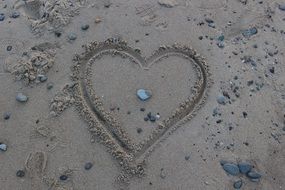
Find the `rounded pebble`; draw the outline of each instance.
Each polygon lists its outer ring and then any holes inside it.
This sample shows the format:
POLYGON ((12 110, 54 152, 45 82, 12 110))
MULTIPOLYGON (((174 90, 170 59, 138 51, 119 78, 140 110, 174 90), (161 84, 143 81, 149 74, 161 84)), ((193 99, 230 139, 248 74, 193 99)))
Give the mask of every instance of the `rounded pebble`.
POLYGON ((139 89, 138 91, 137 89, 137 95, 140 100, 145 101, 149 99, 149 97, 150 99, 152 95, 151 91, 143 89, 139 89))
POLYGON ((0 21, 4 21, 5 19, 5 15, 2 13, 0 13, 0 21))
POLYGON ((9 51, 13 50, 12 49, 12 46, 7 46, 6 50, 9 51))
POLYGON ((140 134, 142 131, 141 127, 140 129, 139 127, 137 130, 137 134, 138 132, 140 134))
POLYGON ((89 162, 85 164, 84 168, 85 170, 89 170, 93 167, 93 163, 89 162))
POLYGON ((53 88, 54 84, 55 83, 50 82, 48 83, 47 84, 47 89, 49 90, 53 88))
POLYGON ((258 31, 256 27, 252 27, 254 28, 250 28, 243 31, 242 34, 244 37, 248 38, 258 33, 258 31))
POLYGON ((4 120, 6 120, 10 119, 11 113, 7 112, 5 112, 3 116, 4 120))
POLYGON ((44 82, 49 78, 46 76, 41 74, 37 76, 40 82, 44 82))
POLYGON ((235 176, 239 174, 239 169, 237 165, 235 164, 229 163, 227 163, 223 165, 223 168, 228 174, 233 175, 235 176))
POLYGON ((21 178, 25 176, 25 171, 21 170, 19 170, 16 172, 16 176, 21 178))
POLYGON ((68 179, 68 176, 66 175, 61 175, 60 178, 60 180, 64 181, 68 179))
POLYGON ((226 100, 225 96, 221 95, 220 94, 217 98, 217 102, 220 104, 225 105, 226 101, 226 100))
POLYGON ((28 97, 22 93, 18 93, 16 97, 16 100, 19 102, 27 102, 28 101, 28 97))
POLYGON ((2 143, 0 143, 0 150, 2 151, 6 151, 7 149, 7 145, 2 143))
POLYGON ((87 24, 85 24, 81 26, 81 29, 85 31, 89 29, 89 25, 87 24))
POLYGON ((261 174, 257 173, 259 172, 253 171, 251 171, 247 173, 247 177, 251 179, 260 179, 261 178, 261 174))
POLYGON ((68 35, 68 39, 72 41, 76 40, 77 39, 77 35, 74 33, 69 33, 68 35))
POLYGON ((249 163, 245 162, 240 162, 242 163, 238 163, 238 165, 239 169, 242 174, 245 174, 251 171, 252 167, 253 166, 249 163))
POLYGON ((20 13, 16 11, 14 11, 11 16, 13 18, 18 18, 20 15, 20 13))
POLYGON ((241 179, 235 182, 234 183, 233 185, 234 189, 240 189, 241 188, 243 183, 241 179))

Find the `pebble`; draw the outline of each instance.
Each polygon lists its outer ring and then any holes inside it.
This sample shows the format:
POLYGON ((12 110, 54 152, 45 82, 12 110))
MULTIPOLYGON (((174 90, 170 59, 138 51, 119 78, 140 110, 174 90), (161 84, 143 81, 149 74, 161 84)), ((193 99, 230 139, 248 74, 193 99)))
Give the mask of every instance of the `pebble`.
POLYGON ((144 112, 145 110, 145 108, 140 108, 140 111, 144 112))
POLYGON ((14 11, 11 16, 13 18, 18 18, 20 15, 20 13, 16 11, 14 11))
POLYGON ((101 17, 96 17, 95 19, 95 23, 100 23, 102 21, 101 17))
POLYGON ((13 50, 12 49, 12 46, 7 46, 6 50, 9 51, 13 50))
POLYGON ((40 82, 44 82, 49 78, 46 76, 41 74, 37 76, 40 82))
POLYGON ((54 84, 55 83, 50 82, 48 83, 47 84, 47 89, 49 90, 53 88, 54 84))
POLYGON ((87 24, 85 24, 81 26, 81 29, 85 31, 89 29, 89 25, 87 24))
POLYGON ((142 131, 142 129, 140 128, 139 129, 138 127, 137 132, 139 135, 142 131))
POLYGON ((16 100, 19 102, 27 102, 28 101, 28 97, 22 93, 18 93, 16 97, 16 100))
POLYGON ((171 8, 178 5, 179 3, 175 0, 158 0, 158 4, 167 8, 171 8))
POLYGON ((247 173, 247 177, 251 179, 260 179, 261 178, 261 174, 257 173, 259 172, 253 171, 251 171, 247 173))
POLYGON ((21 178, 25 176, 25 171, 21 170, 19 170, 16 172, 16 176, 21 178))
POLYGON ((238 165, 239 169, 242 174, 245 174, 251 171, 252 167, 253 166, 249 163, 245 162, 240 162, 242 163, 238 163, 238 165))
POLYGON ((242 32, 242 35, 247 38, 249 38, 254 35, 258 33, 258 31, 256 27, 252 27, 254 28, 247 29, 242 32))
POLYGON ((285 3, 281 4, 280 3, 279 8, 280 10, 285 11, 285 3))
POLYGON ((242 187, 243 183, 241 179, 235 182, 234 183, 233 185, 234 189, 240 189, 242 187))
POLYGON ((5 19, 5 15, 2 13, 0 13, 0 21, 4 21, 5 19))
POLYGON ((221 95, 220 94, 217 98, 217 102, 220 104, 225 105, 226 104, 226 100, 225 96, 221 95))
POLYGON ((149 119, 151 122, 155 122, 156 121, 156 117, 152 115, 149 117, 149 119))
POLYGON ((7 149, 7 145, 3 143, 0 143, 0 150, 2 151, 6 151, 7 149))
POLYGON ((149 97, 150 99, 152 95, 151 91, 143 89, 139 89, 138 91, 137 89, 137 95, 140 100, 145 101, 149 99, 149 97))
POLYGON ((69 33, 68 35, 68 39, 73 41, 77 39, 77 35, 74 33, 69 33))
POLYGON ((6 120, 10 119, 11 113, 7 112, 5 112, 3 116, 4 120, 6 120))
POLYGON ((228 174, 233 175, 235 176, 239 174, 239 169, 237 165, 235 164, 229 163, 227 163, 223 165, 223 168, 228 174))
POLYGON ((68 176, 66 175, 62 175, 58 178, 60 178, 60 180, 64 181, 68 179, 68 176))
POLYGON ((85 170, 89 170, 93 167, 93 163, 89 162, 85 164, 84 168, 85 170))

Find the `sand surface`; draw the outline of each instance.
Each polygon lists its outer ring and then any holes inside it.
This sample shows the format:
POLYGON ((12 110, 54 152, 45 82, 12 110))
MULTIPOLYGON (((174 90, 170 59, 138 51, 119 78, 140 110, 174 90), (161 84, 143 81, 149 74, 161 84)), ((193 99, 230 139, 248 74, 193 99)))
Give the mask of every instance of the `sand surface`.
POLYGON ((240 179, 244 190, 285 190, 285 148, 284 144, 285 126, 285 3, 279 0, 258 1, 254 0, 98 0, 2 0, 0 4, 0 20, 5 17, 0 23, 0 146, 8 148, 0 151, 0 190, 120 190, 231 190, 240 179), (235 163, 248 162, 261 177, 255 181, 243 174, 232 175, 223 170, 222 162, 235 163), (148 101, 141 101, 136 94, 140 88, 150 90, 152 95, 148 101), (26 102, 17 102, 16 97, 20 92, 29 98, 26 102), (156 118, 155 122, 145 121, 149 112, 156 118), (85 163, 92 163, 93 167, 87 171, 85 163), (24 172, 25 176, 19 176, 19 170, 24 172))

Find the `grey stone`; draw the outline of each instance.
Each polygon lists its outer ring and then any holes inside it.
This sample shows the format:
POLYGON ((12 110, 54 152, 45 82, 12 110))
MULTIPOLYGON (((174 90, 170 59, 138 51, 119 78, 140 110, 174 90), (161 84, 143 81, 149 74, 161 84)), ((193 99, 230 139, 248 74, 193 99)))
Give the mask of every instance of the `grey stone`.
POLYGON ((47 76, 40 74, 37 76, 40 82, 44 82, 49 78, 47 76))
POLYGON ((74 33, 69 33, 68 35, 68 39, 72 41, 76 40, 77 39, 77 35, 74 33))
POLYGON ((84 168, 85 170, 89 170, 93 167, 93 163, 89 162, 85 164, 84 168))
POLYGON ((4 120, 6 120, 10 119, 11 113, 7 112, 5 112, 3 116, 4 120))
POLYGON ((162 6, 169 8, 171 8, 178 5, 179 3, 175 0, 158 0, 158 4, 160 4, 162 6))
POLYGON ((83 24, 81 27, 81 29, 85 31, 89 29, 89 25, 87 24, 83 24))
POLYGON ((5 19, 5 15, 2 13, 0 13, 0 21, 4 21, 5 19))
POLYGON ((234 183, 233 185, 234 189, 240 189, 242 187, 243 183, 243 181, 241 179, 235 182, 234 183))
POLYGON ((220 104, 225 105, 226 104, 226 100, 225 96, 221 95, 220 94, 217 98, 217 102, 220 104))
POLYGON ((237 165, 232 163, 227 163, 223 165, 223 168, 228 174, 233 175, 235 176, 239 174, 239 169, 237 165))
POLYGON ((263 176, 261 174, 255 171, 251 171, 247 173, 247 177, 251 179, 259 179, 263 176))
POLYGON ((249 163, 245 162, 240 162, 242 163, 238 163, 238 165, 239 169, 242 174, 245 174, 251 171, 252 167, 253 166, 249 163))
POLYGON ((279 8, 280 10, 285 11, 285 3, 281 4, 280 3, 279 8))
POLYGON ((14 11, 11 16, 13 18, 18 18, 20 15, 21 14, 17 11, 14 11))
POLYGON ((145 101, 149 99, 149 97, 150 99, 152 95, 151 91, 143 89, 139 89, 138 91, 137 89, 137 95, 140 100, 145 101))
POLYGON ((7 145, 3 143, 0 143, 0 150, 2 151, 6 151, 7 149, 7 145))
POLYGON ((49 90, 53 88, 54 84, 55 83, 50 82, 48 83, 47 84, 47 89, 49 90))
POLYGON ((243 30, 242 35, 247 38, 249 38, 254 35, 258 33, 258 31, 256 27, 252 27, 254 28, 248 28, 250 29, 243 30))
POLYGON ((16 100, 19 102, 23 102, 21 103, 26 102, 28 101, 28 97, 22 93, 18 93, 16 97, 16 100))

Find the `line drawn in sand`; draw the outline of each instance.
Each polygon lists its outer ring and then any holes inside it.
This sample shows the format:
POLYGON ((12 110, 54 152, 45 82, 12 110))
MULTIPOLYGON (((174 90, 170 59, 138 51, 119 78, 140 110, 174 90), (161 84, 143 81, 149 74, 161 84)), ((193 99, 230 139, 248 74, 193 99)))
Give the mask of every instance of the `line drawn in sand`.
POLYGON ((118 177, 116 181, 123 185, 128 184, 130 178, 135 176, 142 177, 145 173, 146 159, 159 143, 165 139, 179 127, 191 120, 206 101, 208 90, 213 82, 210 79, 209 67, 206 63, 203 57, 198 54, 195 50, 187 46, 182 46, 177 44, 170 46, 162 46, 148 58, 142 57, 139 52, 129 46, 123 41, 112 38, 102 42, 93 42, 83 46, 85 50, 81 55, 76 54, 73 59, 72 74, 71 78, 73 82, 69 87, 69 91, 72 95, 74 99, 74 104, 81 117, 88 123, 88 129, 93 139, 98 138, 106 147, 113 157, 117 160, 122 169, 122 174, 118 177), (139 65, 143 72, 146 72, 158 62, 162 62, 167 57, 176 56, 180 57, 189 63, 197 75, 197 79, 193 85, 194 90, 193 95, 180 103, 178 107, 172 111, 170 115, 158 123, 152 132, 143 140, 137 143, 132 140, 128 134, 128 132, 110 112, 104 109, 102 100, 96 93, 91 81, 92 72, 91 67, 94 62, 101 57, 107 55, 118 56, 124 59, 129 59, 132 64, 139 65))

